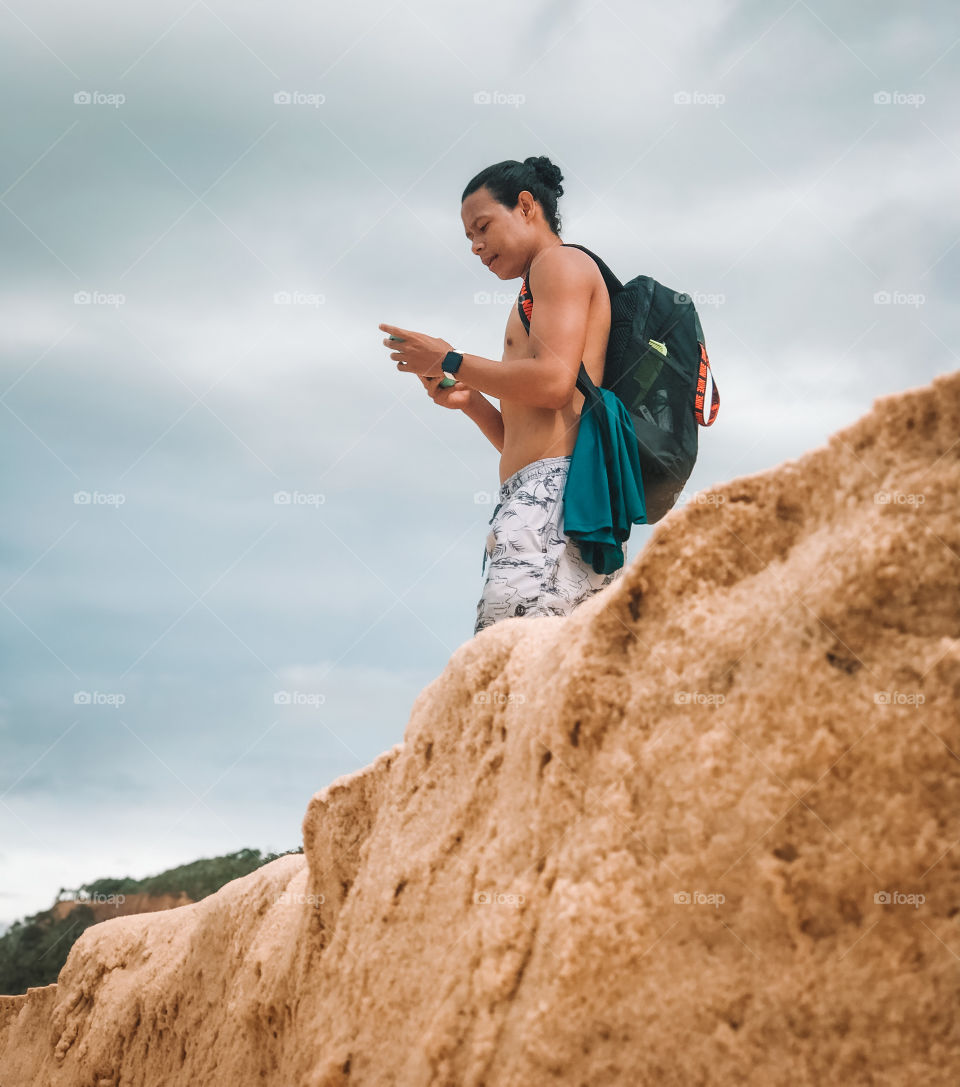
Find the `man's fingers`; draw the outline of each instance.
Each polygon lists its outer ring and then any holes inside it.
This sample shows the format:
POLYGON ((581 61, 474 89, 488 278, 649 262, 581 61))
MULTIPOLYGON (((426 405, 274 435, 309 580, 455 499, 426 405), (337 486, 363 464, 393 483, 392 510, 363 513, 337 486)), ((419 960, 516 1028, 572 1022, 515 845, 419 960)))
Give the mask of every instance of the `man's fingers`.
POLYGON ((437 403, 440 403, 439 396, 444 390, 440 384, 438 379, 434 377, 428 377, 418 374, 418 378, 432 400, 437 403))

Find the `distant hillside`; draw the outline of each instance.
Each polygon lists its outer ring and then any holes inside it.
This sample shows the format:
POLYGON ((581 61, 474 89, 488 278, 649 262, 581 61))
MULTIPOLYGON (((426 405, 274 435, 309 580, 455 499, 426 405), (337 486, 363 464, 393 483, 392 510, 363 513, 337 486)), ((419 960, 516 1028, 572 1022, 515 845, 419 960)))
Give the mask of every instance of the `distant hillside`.
POLYGON ((256 849, 245 849, 224 856, 200 859, 139 880, 128 877, 99 879, 74 889, 61 888, 52 907, 6 926, 0 924, 0 994, 15 995, 25 993, 27 989, 55 982, 76 939, 90 926, 116 916, 165 910, 198 901, 215 892, 227 883, 289 853, 303 853, 301 847, 281 854, 262 854, 256 849))

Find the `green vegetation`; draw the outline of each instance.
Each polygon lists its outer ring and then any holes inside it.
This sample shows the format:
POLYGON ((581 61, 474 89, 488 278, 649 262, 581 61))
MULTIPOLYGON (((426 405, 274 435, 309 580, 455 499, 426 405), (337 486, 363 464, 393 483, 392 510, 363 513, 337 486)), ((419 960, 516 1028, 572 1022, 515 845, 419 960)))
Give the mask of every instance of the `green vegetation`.
POLYGON ((141 894, 160 895, 186 893, 192 901, 198 901, 235 879, 244 876, 265 864, 287 854, 304 852, 300 847, 280 854, 270 853, 263 855, 257 849, 245 849, 220 857, 201 859, 141 880, 129 878, 103 878, 81 886, 73 891, 61 887, 57 899, 80 899, 65 918, 55 919, 52 910, 41 911, 13 924, 0 938, 0 994, 13 995, 25 992, 28 987, 42 986, 56 981, 72 946, 82 932, 96 922, 94 912, 83 900, 87 896, 105 900, 105 896, 141 894))
POLYGON ((82 932, 94 922, 94 914, 89 906, 81 904, 74 908, 68 917, 57 920, 49 910, 35 914, 22 921, 15 921, 0 939, 0 994, 13 995, 25 992, 28 987, 42 986, 56 981, 70 948, 82 932))
MULTIPOLYGON (((145 894, 158 895, 186 893, 192 901, 199 901, 234 879, 241 877, 284 854, 269 854, 262 856, 257 849, 244 849, 235 853, 215 858, 197 860, 141 880, 129 878, 103 878, 81 886, 77 891, 94 896, 145 894)), ((287 852, 303 852, 301 848, 287 852)), ((61 895, 67 889, 61 888, 61 895)))

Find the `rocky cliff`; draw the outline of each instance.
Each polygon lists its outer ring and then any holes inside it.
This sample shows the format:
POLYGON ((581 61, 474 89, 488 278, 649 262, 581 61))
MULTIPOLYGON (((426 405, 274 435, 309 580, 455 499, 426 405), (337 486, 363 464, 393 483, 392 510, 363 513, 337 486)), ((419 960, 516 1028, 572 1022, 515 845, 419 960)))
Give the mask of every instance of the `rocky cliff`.
POLYGON ((115 917, 177 908, 193 901, 184 891, 177 894, 161 894, 139 893, 103 896, 108 900, 103 901, 93 898, 64 899, 56 901, 49 911, 51 916, 58 920, 68 916, 80 905, 89 907, 98 923, 115 917))
POLYGON ((0 1000, 2 1087, 218 1085, 535 1087, 539 1085, 955 1083, 960 1075, 960 400, 960 374, 917 390, 879 400, 869 414, 805 457, 704 493, 665 519, 619 583, 585 603, 572 617, 505 620, 462 645, 414 704, 402 744, 314 795, 303 820, 305 854, 282 857, 195 904, 144 916, 117 917, 84 932, 55 985, 0 1000))

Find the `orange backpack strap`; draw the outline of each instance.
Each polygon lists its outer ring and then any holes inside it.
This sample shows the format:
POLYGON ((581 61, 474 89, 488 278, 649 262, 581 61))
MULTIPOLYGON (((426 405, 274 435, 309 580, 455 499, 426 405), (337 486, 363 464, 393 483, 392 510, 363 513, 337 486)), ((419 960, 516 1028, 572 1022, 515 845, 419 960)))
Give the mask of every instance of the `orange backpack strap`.
POLYGON ((717 415, 720 402, 719 393, 713 378, 699 317, 695 312, 695 325, 699 351, 699 364, 694 406, 696 422, 702 426, 710 426, 714 421, 717 415), (709 418, 705 418, 704 412, 708 386, 710 390, 709 396, 710 402, 709 418))
POLYGON ((518 298, 518 309, 521 320, 528 335, 530 330, 530 325, 532 317, 533 299, 532 295, 528 287, 526 277, 523 277, 521 288, 518 298))

